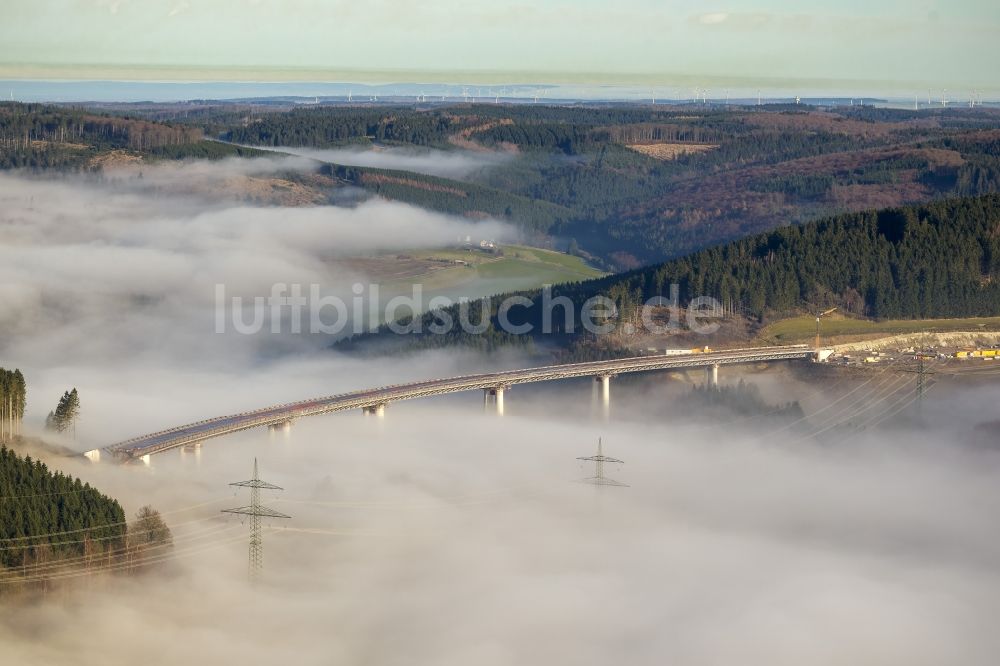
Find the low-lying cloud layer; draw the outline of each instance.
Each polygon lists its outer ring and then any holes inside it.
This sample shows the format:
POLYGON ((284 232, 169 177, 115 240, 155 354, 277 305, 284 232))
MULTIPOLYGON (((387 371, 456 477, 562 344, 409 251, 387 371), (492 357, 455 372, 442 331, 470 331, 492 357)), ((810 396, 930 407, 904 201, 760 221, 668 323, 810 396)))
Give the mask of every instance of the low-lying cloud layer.
MULTIPOLYGON (((467 394, 390 405, 385 422, 348 413, 299 420, 288 434, 250 431, 154 457, 152 466, 90 465, 79 459, 55 459, 52 466, 85 478, 121 501, 130 515, 146 503, 162 510, 176 537, 171 567, 140 578, 91 580, 27 604, 0 603, 0 644, 9 663, 123 666, 191 663, 400 664, 767 664, 992 665, 1000 647, 993 621, 1000 609, 1000 538, 993 524, 1000 501, 1000 458, 956 443, 960 427, 997 403, 995 387, 978 387, 974 395, 940 396, 926 413, 928 428, 828 434, 821 447, 794 429, 770 429, 751 418, 707 427, 665 408, 687 387, 652 375, 645 384, 616 378, 611 423, 590 420, 590 380, 510 391, 505 418, 482 414, 481 395, 467 394), (246 577, 246 528, 218 511, 247 503, 226 484, 247 478, 256 457, 264 478, 287 489, 263 500, 293 517, 265 534, 265 583, 251 588, 246 577), (597 436, 604 436, 605 453, 627 461, 606 471, 630 487, 596 487, 573 482, 594 472, 575 458, 593 454, 597 436)), ((343 255, 404 246, 428 248, 474 230, 505 231, 378 201, 353 208, 257 208, 156 193, 150 182, 184 183, 185 172, 172 167, 109 183, 0 177, 0 359, 26 370, 33 427, 67 387, 78 386, 83 406, 75 447, 83 449, 192 420, 317 395, 478 370, 510 360, 441 351, 400 359, 350 358, 331 353, 307 336, 226 336, 213 333, 214 284, 223 282, 235 293, 261 294, 274 282, 319 282, 346 290, 356 276, 335 261, 343 255)), ((850 411, 814 383, 804 387, 782 378, 783 395, 808 398, 807 413, 825 404, 850 411)), ((198 179, 221 178, 240 165, 189 166, 198 179)))
POLYGON ((495 152, 447 151, 432 149, 420 151, 404 148, 380 147, 369 149, 316 149, 297 147, 281 147, 274 150, 307 158, 344 165, 409 171, 434 176, 459 179, 474 175, 482 170, 505 163, 513 157, 508 154, 495 152))
MULTIPOLYGON (((950 450, 930 436, 905 433, 826 448, 764 444, 750 434, 651 421, 596 427, 511 400, 512 417, 497 421, 476 411, 474 395, 451 402, 393 405, 384 424, 348 413, 297 422, 288 436, 256 431, 204 444, 202 451, 155 456, 152 468, 97 467, 83 473, 123 499, 130 512, 148 500, 165 510, 176 531, 175 569, 122 584, 81 589, 67 601, 51 601, 3 614, 0 632, 8 657, 20 663, 168 664, 233 660, 260 665, 292 657, 296 663, 447 664, 734 664, 991 664, 1000 644, 990 621, 1000 609, 1000 539, 991 525, 1000 496, 997 459, 950 450), (247 478, 253 457, 261 460, 262 477, 286 489, 265 495, 265 503, 292 516, 265 534, 264 583, 254 589, 246 581, 246 526, 218 517, 217 510, 247 502, 227 491, 226 483, 247 478), (605 452, 627 462, 607 472, 629 488, 594 487, 573 482, 593 472, 574 457, 592 454, 597 433, 605 436, 605 452)), ((552 413, 566 413, 556 395, 545 400, 552 413)))
MULTIPOLYGON (((181 194, 192 186, 240 175, 277 173, 303 166, 305 160, 251 160, 144 167, 141 180, 133 169, 96 182, 83 179, 42 180, 12 175, 0 175, 0 351, 4 365, 20 367, 30 374, 29 421, 38 424, 64 389, 78 384, 92 419, 99 403, 82 384, 90 380, 110 389, 124 377, 146 377, 147 389, 136 394, 162 395, 164 375, 214 371, 241 374, 264 363, 322 348, 330 344, 330 336, 293 335, 286 326, 277 334, 244 335, 216 333, 216 285, 224 285, 228 297, 242 296, 247 301, 270 294, 274 283, 320 285, 323 295, 336 295, 350 303, 354 283, 368 284, 368 276, 340 261, 346 256, 452 245, 459 237, 513 239, 512 228, 497 222, 472 222, 377 199, 349 208, 322 206, 296 208, 251 206, 181 194)), ((104 420, 83 419, 80 436, 100 438, 104 420)))

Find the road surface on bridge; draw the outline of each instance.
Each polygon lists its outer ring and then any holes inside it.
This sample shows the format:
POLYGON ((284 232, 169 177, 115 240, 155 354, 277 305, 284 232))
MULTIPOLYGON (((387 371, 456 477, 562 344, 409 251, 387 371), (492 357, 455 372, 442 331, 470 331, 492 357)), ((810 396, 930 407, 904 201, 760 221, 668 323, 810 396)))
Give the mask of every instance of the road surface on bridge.
POLYGON ((811 359, 816 352, 805 345, 764 347, 672 355, 654 355, 548 366, 429 380, 362 390, 268 407, 252 411, 209 419, 137 437, 88 453, 88 457, 99 458, 102 452, 123 460, 140 458, 167 450, 252 428, 279 425, 301 417, 358 409, 375 409, 396 401, 473 390, 489 390, 504 389, 513 385, 589 376, 602 377, 638 372, 720 366, 760 362, 811 359))

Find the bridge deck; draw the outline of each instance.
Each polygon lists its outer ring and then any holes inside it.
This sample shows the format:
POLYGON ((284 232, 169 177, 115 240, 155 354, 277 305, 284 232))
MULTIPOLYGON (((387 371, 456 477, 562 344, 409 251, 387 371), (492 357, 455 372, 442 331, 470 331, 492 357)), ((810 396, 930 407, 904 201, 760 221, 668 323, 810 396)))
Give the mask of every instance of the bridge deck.
POLYGON ((678 369, 759 362, 806 359, 813 356, 814 351, 804 345, 767 347, 676 355, 644 356, 610 360, 558 365, 430 380, 362 390, 268 407, 257 410, 209 419, 137 437, 106 447, 105 451, 119 458, 135 458, 247 429, 279 424, 295 418, 347 410, 368 408, 396 401, 471 390, 493 388, 576 377, 610 375, 668 369, 678 369))

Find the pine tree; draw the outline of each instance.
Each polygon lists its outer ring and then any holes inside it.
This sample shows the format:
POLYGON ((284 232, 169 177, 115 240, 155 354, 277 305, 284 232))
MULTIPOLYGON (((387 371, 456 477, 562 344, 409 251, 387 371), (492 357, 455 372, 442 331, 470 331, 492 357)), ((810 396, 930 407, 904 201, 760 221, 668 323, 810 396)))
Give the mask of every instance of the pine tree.
POLYGON ((75 436, 75 428, 80 409, 80 403, 78 393, 76 388, 73 388, 70 392, 65 411, 65 417, 67 424, 66 429, 72 429, 75 436))
POLYGON ((0 368, 0 441, 7 441, 20 433, 21 424, 26 403, 26 384, 23 374, 17 369, 10 371, 0 368))
POLYGON ((46 420, 46 428, 62 433, 72 429, 75 435, 75 424, 79 414, 80 404, 77 389, 74 388, 70 391, 66 391, 60 399, 58 404, 54 412, 50 412, 46 420))

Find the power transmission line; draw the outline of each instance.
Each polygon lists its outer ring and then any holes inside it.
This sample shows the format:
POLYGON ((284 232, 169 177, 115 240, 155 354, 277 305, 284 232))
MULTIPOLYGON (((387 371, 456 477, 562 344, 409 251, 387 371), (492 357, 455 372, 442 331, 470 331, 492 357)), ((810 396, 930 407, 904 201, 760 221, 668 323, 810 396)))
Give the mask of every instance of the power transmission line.
MULTIPOLYGON (((0 584, 11 582, 22 582, 32 578, 39 579, 49 576, 53 578, 67 574, 89 575, 105 571, 124 571, 133 570, 137 563, 120 560, 123 556, 128 556, 133 549, 126 545, 101 552, 13 566, 0 574, 0 584), (92 567, 91 562, 97 563, 92 567)), ((144 557, 141 565, 147 565, 175 557, 175 553, 187 552, 195 542, 199 542, 197 547, 215 543, 230 543, 234 541, 232 535, 219 540, 218 535, 230 531, 238 526, 232 525, 221 530, 214 526, 194 535, 188 535, 177 541, 184 543, 185 548, 174 551, 174 544, 157 544, 146 547, 143 551, 144 557)), ((245 537, 239 536, 235 540, 240 540, 245 537)))
POLYGON ((603 455, 602 446, 602 439, 599 437, 598 444, 597 454, 593 456, 583 457, 576 458, 582 461, 591 461, 595 462, 595 476, 582 480, 582 482, 597 485, 627 487, 627 484, 621 483, 609 478, 604 475, 604 464, 608 463, 623 464, 624 461, 603 455))
POLYGON ((248 516, 250 520, 249 565, 249 573, 251 580, 257 579, 262 568, 263 546, 262 548, 261 517, 289 519, 289 516, 264 506, 260 502, 260 489, 283 490, 280 487, 259 479, 257 459, 254 460, 253 478, 249 480, 228 484, 232 486, 250 488, 251 501, 249 505, 231 509, 225 509, 221 512, 248 516))
MULTIPOLYGON (((0 544, 15 542, 20 542, 34 539, 49 538, 56 536, 66 535, 119 526, 126 526, 129 521, 125 520, 109 523, 105 523, 76 529, 5 538, 0 539, 0 544)), ((185 512, 220 502, 220 499, 190 505, 169 511, 160 512, 161 516, 177 514, 185 512)))
MULTIPOLYGON (((15 584, 76 578, 108 572, 118 572, 131 570, 132 564, 125 562, 120 562, 109 566, 101 566, 94 568, 50 574, 36 575, 30 575, 25 578, 12 578, 0 581, 0 585, 15 584)), ((144 560, 144 565, 152 565, 198 555, 209 550, 243 539, 245 537, 240 536, 233 538, 216 539, 197 546, 179 551, 166 552, 144 560)))

